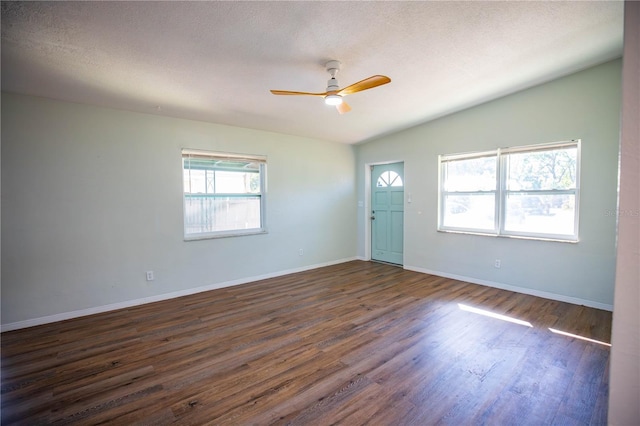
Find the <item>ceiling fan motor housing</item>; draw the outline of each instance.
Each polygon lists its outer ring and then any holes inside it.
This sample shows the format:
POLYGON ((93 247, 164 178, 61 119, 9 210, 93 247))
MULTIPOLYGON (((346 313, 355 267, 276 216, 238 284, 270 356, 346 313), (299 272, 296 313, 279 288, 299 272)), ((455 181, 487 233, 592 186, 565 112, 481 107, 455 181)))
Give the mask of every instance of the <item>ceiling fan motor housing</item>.
POLYGON ((327 87, 326 91, 329 92, 334 91, 338 91, 339 89, 338 83, 335 77, 332 77, 332 78, 328 80, 327 87))
POLYGON ((325 66, 327 71, 332 77, 328 80, 327 87, 327 92, 334 91, 339 91, 339 86, 336 78, 336 75, 340 69, 340 65, 341 65, 340 61, 332 60, 327 62, 325 66))

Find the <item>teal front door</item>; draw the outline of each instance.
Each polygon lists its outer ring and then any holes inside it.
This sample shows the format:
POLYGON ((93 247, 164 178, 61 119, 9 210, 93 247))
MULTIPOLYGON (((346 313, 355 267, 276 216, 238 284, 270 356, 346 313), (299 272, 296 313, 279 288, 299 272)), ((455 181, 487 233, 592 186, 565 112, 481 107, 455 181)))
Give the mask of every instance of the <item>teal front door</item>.
POLYGON ((376 165, 371 167, 371 260, 403 265, 404 202, 404 163, 394 163, 392 164, 376 165))

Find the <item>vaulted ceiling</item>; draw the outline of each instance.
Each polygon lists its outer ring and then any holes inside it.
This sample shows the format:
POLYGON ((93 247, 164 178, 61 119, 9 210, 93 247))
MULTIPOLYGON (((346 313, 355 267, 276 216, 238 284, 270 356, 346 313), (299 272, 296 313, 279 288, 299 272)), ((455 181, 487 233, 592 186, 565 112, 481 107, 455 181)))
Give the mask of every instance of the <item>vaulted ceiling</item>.
POLYGON ((623 7, 622 1, 552 2, 473 1, 395 2, 275 2, 2 2, 2 91, 265 130, 346 143, 357 143, 411 126, 619 57, 622 51, 623 7), (269 89, 324 92, 329 77, 323 65, 332 58, 343 62, 337 77, 341 88, 375 74, 389 75, 391 83, 346 97, 353 111, 340 115, 320 98, 300 96, 273 96, 269 89))

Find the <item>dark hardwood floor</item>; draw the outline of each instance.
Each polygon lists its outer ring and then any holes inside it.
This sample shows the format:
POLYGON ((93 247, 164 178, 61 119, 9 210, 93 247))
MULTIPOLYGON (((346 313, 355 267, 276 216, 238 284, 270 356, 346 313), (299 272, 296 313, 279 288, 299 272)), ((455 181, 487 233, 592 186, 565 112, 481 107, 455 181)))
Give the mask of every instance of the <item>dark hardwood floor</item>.
POLYGON ((423 274, 387 265, 356 261, 324 268, 107 313, 1 334, 1 424, 167 424, 424 425, 439 424, 462 425, 571 425, 606 424, 609 346, 552 332, 550 328, 609 343, 612 313, 423 274), (500 318, 486 316, 487 312, 505 316, 500 318), (506 317, 530 323, 512 323, 506 317))

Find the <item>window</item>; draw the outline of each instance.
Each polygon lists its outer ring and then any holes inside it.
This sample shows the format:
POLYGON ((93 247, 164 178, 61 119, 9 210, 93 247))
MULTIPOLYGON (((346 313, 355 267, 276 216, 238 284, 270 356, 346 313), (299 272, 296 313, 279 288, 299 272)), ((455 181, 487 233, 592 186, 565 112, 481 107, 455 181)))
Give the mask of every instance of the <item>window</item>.
POLYGON ((266 158, 262 156, 255 156, 208 152, 182 149, 184 208, 184 231, 185 239, 197 239, 252 234, 266 232, 265 216, 266 158))
POLYGON ((438 229, 443 231, 463 232, 505 236, 572 241, 578 241, 579 162, 580 140, 559 143, 503 149, 488 152, 454 155, 443 155, 439 156, 440 176, 438 229))

